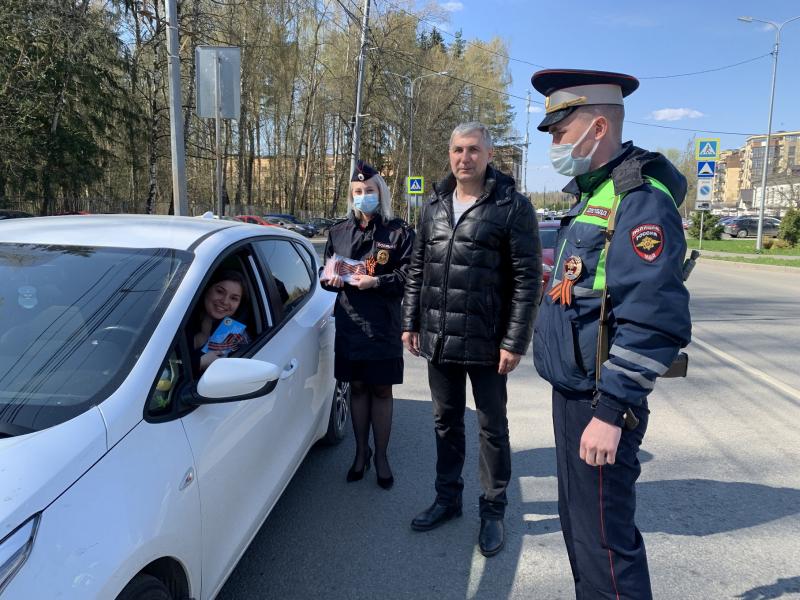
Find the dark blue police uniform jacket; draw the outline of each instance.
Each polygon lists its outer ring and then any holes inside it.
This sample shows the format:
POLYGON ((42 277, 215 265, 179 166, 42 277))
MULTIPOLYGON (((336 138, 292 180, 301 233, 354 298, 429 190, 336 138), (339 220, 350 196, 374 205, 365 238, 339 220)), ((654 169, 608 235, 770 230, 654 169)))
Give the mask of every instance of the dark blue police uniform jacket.
MULTIPOLYGON (((617 207, 616 226, 605 263, 609 313, 609 359, 602 365, 598 386, 599 393, 595 417, 618 426, 627 407, 641 405, 653 387, 656 377, 666 372, 681 348, 689 344, 691 331, 689 296, 682 279, 682 265, 687 249, 678 208, 685 198, 686 180, 663 155, 640 149, 627 142, 619 156, 601 168, 572 180, 563 191, 576 195, 578 202, 562 220, 550 288, 563 275, 564 263, 571 256, 578 256, 584 264, 580 279, 595 275, 605 243, 605 230, 574 219, 585 212, 593 192, 610 178, 614 185, 614 192, 622 197, 617 207), (650 235, 649 251, 637 246, 637 231, 650 235), (652 178, 667 188, 669 195, 648 179, 652 178)), ((602 292, 592 293, 591 285, 581 294, 575 294, 568 306, 553 301, 545 290, 535 326, 534 343, 534 363, 539 374, 562 393, 586 395, 594 392, 600 307, 602 292)))

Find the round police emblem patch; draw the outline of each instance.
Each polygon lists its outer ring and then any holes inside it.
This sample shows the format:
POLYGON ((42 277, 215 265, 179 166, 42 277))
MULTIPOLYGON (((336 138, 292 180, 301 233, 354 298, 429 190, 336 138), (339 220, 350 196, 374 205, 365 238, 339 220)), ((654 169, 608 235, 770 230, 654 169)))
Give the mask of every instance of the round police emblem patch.
POLYGON ((634 251, 639 257, 648 262, 653 262, 660 256, 663 250, 664 240, 664 236, 662 226, 655 224, 641 224, 631 230, 630 236, 634 251))
POLYGON ((377 260, 378 264, 383 265, 387 264, 389 260, 389 254, 387 250, 382 249, 378 251, 377 256, 377 260))

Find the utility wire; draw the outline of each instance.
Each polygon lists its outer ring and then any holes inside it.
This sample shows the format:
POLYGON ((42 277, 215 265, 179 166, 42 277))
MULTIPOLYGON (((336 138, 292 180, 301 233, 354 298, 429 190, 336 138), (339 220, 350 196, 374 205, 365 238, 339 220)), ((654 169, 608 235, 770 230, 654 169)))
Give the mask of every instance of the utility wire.
POLYGON ((732 64, 714 68, 693 72, 678 74, 657 76, 639 77, 637 79, 644 80, 667 79, 691 76, 720 71, 733 68, 742 65, 759 60, 771 55, 771 53, 767 53, 762 55, 732 64))
POLYGON ((643 126, 674 130, 698 133, 705 133, 729 135, 748 136, 759 135, 754 133, 738 132, 707 130, 687 128, 654 124, 628 120, 624 120, 627 123, 643 126))
MULTIPOLYGON (((643 126, 697 133, 705 133, 746 136, 757 135, 753 133, 707 130, 677 127, 640 122, 638 121, 626 120, 627 123, 643 126)), ((528 99, 525 97, 511 93, 487 87, 449 74, 443 76, 457 81, 512 98, 523 100, 527 103, 528 99)), ((438 70, 428 67, 410 59, 401 53, 387 49, 380 49, 385 52, 390 52, 402 60, 408 63, 431 72, 439 72, 438 70)), ((542 102, 530 100, 532 103, 543 104, 542 102)))
MULTIPOLYGON (((488 91, 503 95, 508 97, 527 101, 527 97, 524 97, 500 90, 495 89, 452 75, 448 73, 440 76, 447 78, 488 91)), ((407 57, 404 53, 394 50, 386 48, 376 48, 381 52, 388 52, 405 62, 424 70, 434 73, 440 73, 440 70, 423 65, 407 57)), ((543 104, 541 101, 536 103, 543 104)))
MULTIPOLYGON (((731 64, 709 69, 692 72, 664 75, 637 77, 638 79, 643 80, 668 79, 692 76, 725 70, 733 68, 756 61, 771 55, 771 53, 767 53, 762 55, 731 64)), ((517 58, 507 54, 493 50, 475 41, 468 41, 462 40, 468 45, 472 45, 484 51, 509 60, 543 69, 550 68, 540 64, 523 59, 517 58)), ((455 35, 441 28, 441 24, 437 22, 415 14, 396 4, 388 0, 381 0, 386 4, 414 18, 421 23, 427 23, 435 27, 439 27, 439 32, 456 39, 455 35)))
MULTIPOLYGON (((546 68, 545 66, 522 59, 516 58, 504 53, 489 48, 478 42, 465 40, 461 39, 467 45, 471 45, 486 52, 508 60, 517 62, 540 68, 546 68)), ((421 16, 417 15, 394 3, 389 0, 383 0, 384 3, 403 13, 407 14, 421 23, 427 23, 437 28, 437 31, 455 39, 458 39, 456 35, 440 28, 441 24, 421 16)))

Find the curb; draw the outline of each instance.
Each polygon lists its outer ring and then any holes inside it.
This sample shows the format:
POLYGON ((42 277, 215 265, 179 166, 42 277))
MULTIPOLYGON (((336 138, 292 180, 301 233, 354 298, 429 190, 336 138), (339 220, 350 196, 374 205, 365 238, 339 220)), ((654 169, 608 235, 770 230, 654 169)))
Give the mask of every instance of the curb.
POLYGON ((721 260, 708 256, 704 257, 702 255, 697 264, 704 264, 703 257, 708 261, 712 261, 716 265, 726 265, 740 269, 745 268, 751 268, 757 270, 762 270, 782 272, 787 272, 800 274, 800 267, 760 264, 754 263, 740 262, 725 260, 721 260))

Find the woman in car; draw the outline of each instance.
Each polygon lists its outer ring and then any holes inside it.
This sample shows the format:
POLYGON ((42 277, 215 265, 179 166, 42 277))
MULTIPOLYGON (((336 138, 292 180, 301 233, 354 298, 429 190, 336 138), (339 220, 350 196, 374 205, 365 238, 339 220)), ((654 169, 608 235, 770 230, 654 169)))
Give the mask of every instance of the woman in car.
POLYGON ((335 358, 335 375, 338 381, 351 382, 351 415, 356 445, 356 455, 347 475, 347 482, 361 480, 372 459, 369 437, 371 429, 375 448, 374 459, 378 484, 386 490, 395 482, 386 456, 391 430, 393 403, 392 386, 403 382, 403 354, 400 323, 400 306, 413 243, 414 234, 401 219, 393 219, 389 189, 382 177, 369 165, 359 160, 350 182, 348 218, 330 227, 325 252, 326 264, 321 274, 321 282, 324 288, 338 293, 334 314, 336 323, 335 358))
POLYGON ((243 306, 245 286, 244 276, 239 272, 231 270, 218 270, 212 277, 203 294, 202 300, 196 308, 189 326, 189 340, 192 352, 193 371, 198 374, 204 372, 213 361, 234 351, 250 341, 244 325, 233 318, 243 306))

